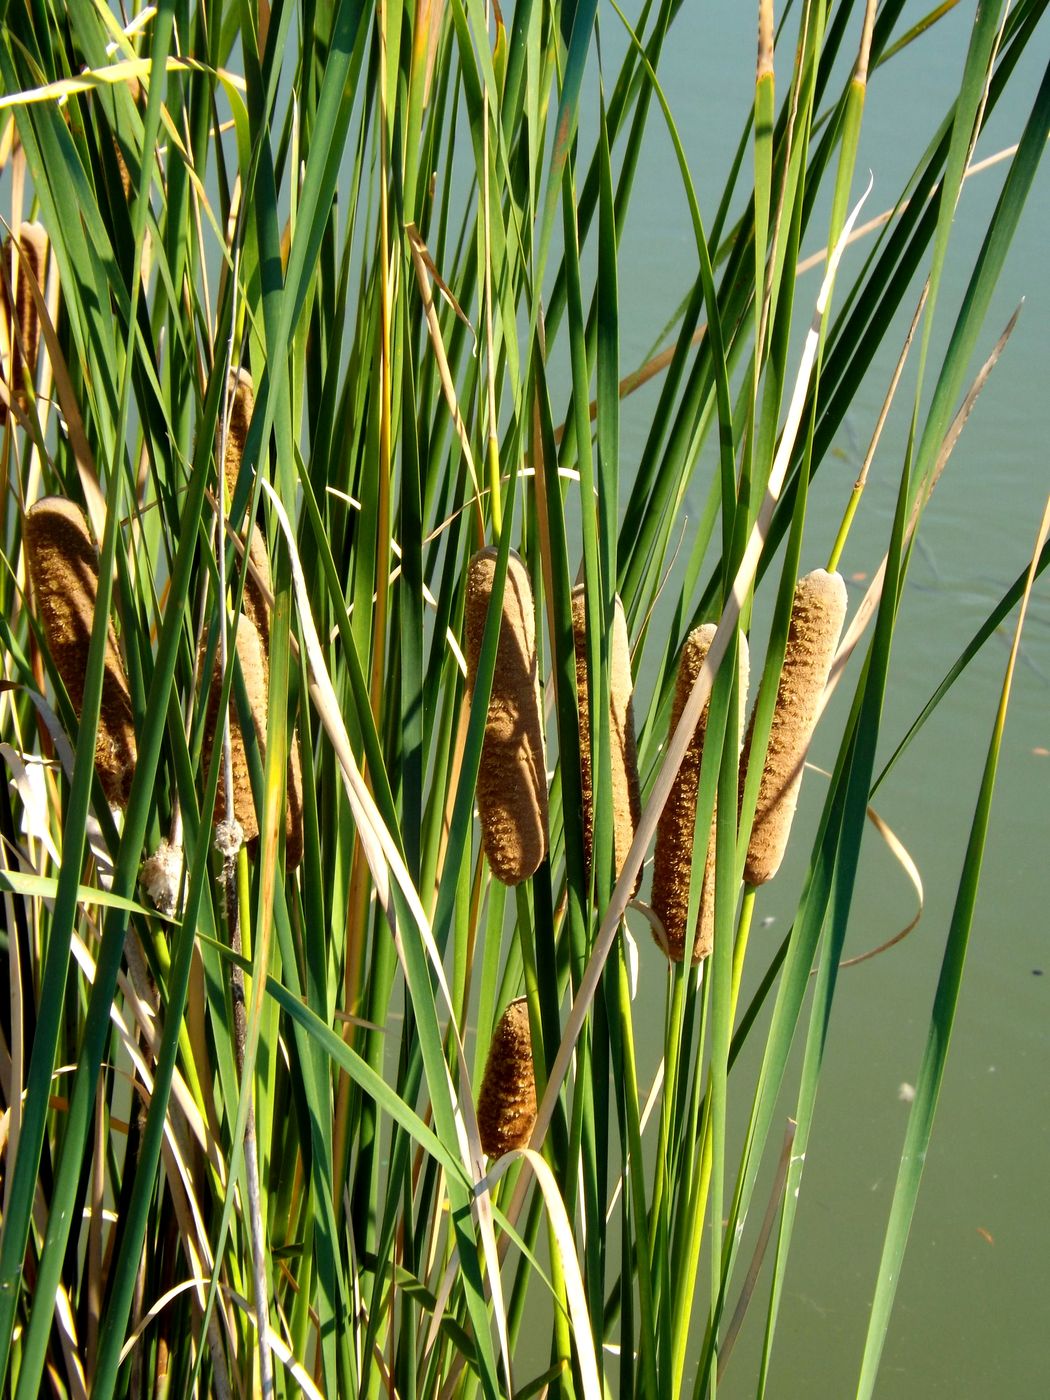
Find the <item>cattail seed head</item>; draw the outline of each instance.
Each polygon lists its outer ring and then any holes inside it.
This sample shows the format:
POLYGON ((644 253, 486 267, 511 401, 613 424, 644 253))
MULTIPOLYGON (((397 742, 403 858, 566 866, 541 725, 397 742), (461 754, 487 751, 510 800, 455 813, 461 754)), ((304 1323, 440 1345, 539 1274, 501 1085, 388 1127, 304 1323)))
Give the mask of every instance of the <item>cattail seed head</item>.
MULTIPOLYGON (((519 555, 510 551, 497 652, 478 779, 477 798, 484 848, 494 875, 504 884, 516 885, 532 875, 543 860, 547 846, 548 801, 535 634, 534 604, 528 573, 519 555)), ((496 565, 497 550, 488 547, 473 556, 468 571, 465 622, 465 646, 469 689, 473 692, 496 565)))
POLYGON ((522 997, 511 1002, 497 1024, 490 1047, 478 1100, 477 1115, 481 1145, 488 1156, 497 1158, 506 1152, 527 1145, 536 1122, 537 1106, 529 1018, 526 1000, 522 997))
MULTIPOLYGON (((267 659, 258 630, 250 619, 242 614, 236 628, 236 653, 242 672, 251 720, 260 749, 264 751, 266 728, 268 677, 267 659)), ((233 816, 242 828, 244 842, 257 839, 259 829, 239 709, 236 703, 235 692, 231 691, 228 714, 229 718, 233 799, 233 816)), ((214 745, 223 741, 218 712, 222 681, 220 657, 216 655, 203 741, 202 770, 207 773, 214 745)), ((225 780, 220 776, 214 809, 214 823, 220 826, 227 817, 225 780)))
MULTIPOLYGON (((744 872, 746 881, 754 887, 766 882, 777 873, 784 856, 797 803, 806 754, 814 731, 819 706, 837 648, 847 608, 847 592, 842 576, 819 569, 801 578, 795 588, 787 644, 744 872)), ((749 756, 753 715, 745 748, 749 756)), ((741 770, 741 785, 747 768, 746 755, 741 770)))
MULTIPOLYGON (((621 601, 615 598, 610 653, 610 698, 611 764, 615 870, 618 877, 633 840, 641 809, 633 708, 633 692, 627 624, 621 601)), ((572 607, 578 703, 585 868, 589 881, 593 846, 593 785, 586 645, 586 606, 584 586, 580 584, 572 594, 572 607)), ((641 876, 640 872, 634 888, 636 893, 641 876)))
MULTIPOLYGON (((64 498, 53 497, 40 500, 26 513, 23 537, 31 584, 51 657, 68 693, 78 720, 82 711, 89 648, 98 588, 98 558, 83 515, 77 506, 64 498)), ((107 637, 100 714, 96 738, 95 767, 109 803, 122 809, 127 803, 137 755, 129 688, 111 625, 107 637)))
POLYGON ((228 383, 228 391, 231 397, 224 461, 224 474, 229 497, 232 501, 239 473, 246 438, 254 407, 253 381, 249 371, 242 369, 235 372, 231 370, 228 383))
POLYGON ((140 881, 145 893, 155 908, 161 913, 169 917, 176 916, 181 912, 179 907, 184 867, 184 852, 181 846, 172 844, 166 839, 162 839, 153 854, 143 863, 140 873, 140 881))
MULTIPOLYGON (((130 198, 132 190, 132 180, 120 145, 114 132, 112 139, 121 180, 123 193, 126 200, 130 198)), ((140 101, 142 90, 140 81, 133 77, 128 81, 127 86, 128 93, 134 103, 138 105, 140 101)))
MULTIPOLYGON (((272 583, 266 539, 260 526, 254 525, 251 530, 247 555, 256 571, 258 579, 249 571, 245 583, 243 602, 244 614, 252 621, 260 635, 264 656, 268 663, 271 635, 271 611, 272 583)), ((297 734, 293 726, 288 735, 287 790, 285 861, 286 870, 291 871, 300 865, 304 852, 301 760, 297 734)))
MULTIPOLYGON (((237 629, 237 655, 241 668, 260 757, 265 761, 268 694, 268 633, 264 636, 247 610, 241 616, 237 629)), ((250 845, 258 839, 259 823, 251 787, 249 768, 238 708, 231 692, 229 711, 231 747, 231 767, 235 818, 242 829, 244 842, 250 845)), ((292 871, 301 863, 303 852, 302 781, 297 737, 293 731, 289 739, 287 787, 285 866, 292 871)), ((216 658, 202 753, 202 768, 207 771, 214 742, 222 740, 217 721, 222 671, 216 658)), ((217 827, 226 820, 225 782, 220 778, 214 810, 214 820, 217 827)))
MULTIPOLYGON (((685 959, 690 884, 699 782, 709 705, 709 700, 702 712, 658 823, 651 905, 663 924, 667 940, 666 953, 671 960, 679 963, 685 959)), ((689 634, 680 660, 669 733, 673 735, 717 631, 715 624, 705 624, 689 634)), ((709 955, 713 945, 714 916, 716 804, 709 835, 699 910, 689 958, 694 965, 709 955)), ((741 634, 738 640, 738 686, 742 704, 749 682, 749 652, 746 638, 741 634)))
MULTIPOLYGON (((38 223, 25 222, 20 225, 17 236, 21 257, 11 235, 3 242, 3 257, 6 276, 2 289, 2 319, 6 372, 5 377, 11 396, 23 405, 26 401, 25 379, 35 381, 40 343, 40 321, 30 279, 43 291, 45 283, 48 246, 46 230, 38 223)), ((0 402, 0 425, 7 420, 7 405, 0 402)))
POLYGON ((259 631, 268 656, 270 641, 270 612, 273 589, 269 558, 265 534, 257 523, 252 528, 248 538, 245 567, 247 571, 243 595, 243 610, 259 631))

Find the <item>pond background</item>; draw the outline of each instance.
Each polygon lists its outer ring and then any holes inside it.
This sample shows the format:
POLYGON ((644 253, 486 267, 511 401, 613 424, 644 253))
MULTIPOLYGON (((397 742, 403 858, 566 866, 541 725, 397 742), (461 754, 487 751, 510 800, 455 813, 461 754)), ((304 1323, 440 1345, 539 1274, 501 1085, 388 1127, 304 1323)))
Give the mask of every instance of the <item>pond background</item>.
MULTIPOLYGON (((1007 726, 992 824, 953 1043, 877 1391, 885 1397, 1032 1397, 1050 1394, 1048 1022, 1050 867, 1050 593, 1044 576, 1033 598, 1007 726)), ((902 1095, 918 1076, 936 981, 1011 637, 1010 624, 988 643, 877 795, 876 806, 920 867, 926 902, 922 922, 899 947, 840 976, 773 1356, 770 1391, 773 1398, 853 1394, 908 1112, 902 1095)), ((1022 297, 1021 319, 953 454, 921 525, 898 625, 879 748, 884 763, 942 677, 1030 556, 1050 481, 1050 280, 1046 256, 1050 206, 1050 167, 1044 159, 978 346, 969 383, 1022 297)), ((707 225, 714 213, 754 91, 755 6, 730 0, 683 5, 658 70, 685 146, 707 225)), ((672 148, 654 105, 621 246, 621 373, 643 361, 695 275, 695 248, 672 148)), ((872 170, 874 184, 864 219, 892 205, 957 91, 975 6, 964 2, 928 36, 871 76, 854 195, 872 170)), ((802 569, 823 565, 877 417, 921 286, 918 280, 861 388, 812 493, 802 569)), ((902 381, 841 566, 854 608, 886 549, 915 386, 913 363, 902 381)), ((925 403, 1006 171, 1006 162, 967 181, 956 218, 926 377, 925 403)), ((879 945, 914 914, 914 893, 873 829, 865 840, 845 956, 879 945)), ((795 906, 823 793, 819 775, 810 773, 786 866, 759 897, 749 956, 754 987, 795 906)), ((977 148, 977 160, 1017 141, 1050 52, 1046 18, 1007 100, 1000 104, 977 148)), ((719 1393, 728 1398, 755 1394, 774 1237, 758 1289, 719 1393)), ((658 383, 627 400, 623 410, 621 480, 629 480, 659 395, 658 383)), ((856 660, 810 754, 816 764, 831 764, 855 675, 856 660)), ((729 1099, 743 1115, 758 1062, 753 1051, 734 1071, 729 1099)), ((787 90, 797 30, 789 23, 776 51, 778 102, 787 90)), ((643 948, 641 1002, 662 1008, 661 981, 649 949, 643 948)), ((602 6, 602 41, 610 74, 620 50, 616 12, 602 6)), ((796 319, 804 331, 821 273, 800 278, 796 319)), ((778 1115, 783 1123, 793 1111, 805 1024, 778 1115)), ((764 650, 769 603, 756 611, 752 643, 753 675, 764 650)), ((827 203, 815 213, 802 256, 822 248, 827 203)), ((870 243, 849 250, 840 280, 856 275, 870 243)), ((931 7, 906 6, 899 34, 931 7)), ((703 470, 691 504, 696 519, 709 475, 703 470)), ((730 1310, 752 1247, 745 1238, 730 1310)), ((655 1065, 661 1046, 642 1046, 643 1063, 655 1065)), ((767 1197, 757 1192, 752 1237, 767 1197)))

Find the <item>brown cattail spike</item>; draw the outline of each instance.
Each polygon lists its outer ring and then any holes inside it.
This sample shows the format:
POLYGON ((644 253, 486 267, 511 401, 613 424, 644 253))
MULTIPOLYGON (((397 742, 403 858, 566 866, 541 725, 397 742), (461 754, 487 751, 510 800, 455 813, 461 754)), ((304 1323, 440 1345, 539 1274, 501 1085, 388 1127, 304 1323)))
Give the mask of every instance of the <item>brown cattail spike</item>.
MULTIPOLYGON (((98 558, 83 515, 76 504, 54 496, 37 502, 26 514, 23 537, 32 587, 51 657, 67 691, 78 719, 82 711, 89 647, 98 590, 98 558)), ((96 770, 109 803, 120 808, 126 806, 136 761, 136 746, 129 689, 111 625, 108 630, 101 702, 95 753, 96 770)))
MULTIPOLYGON (((267 664, 270 648, 272 583, 266 539, 261 527, 254 525, 250 533, 247 558, 251 565, 245 583, 243 598, 244 612, 258 630, 267 664)), ((298 738, 293 727, 289 735, 287 778, 286 838, 285 861, 286 870, 293 870, 301 863, 303 851, 302 777, 298 738)))
MULTIPOLYGON (((621 601, 615 598, 610 653, 610 694, 612 798, 615 870, 618 877, 633 840, 641 810, 633 706, 633 692, 627 624, 621 601)), ((593 846, 593 787, 586 640, 586 607, 584 587, 580 585, 573 592, 572 601, 579 721, 585 867, 589 881, 593 846)), ((640 871, 635 890, 640 882, 640 871)))
MULTIPOLYGON (((847 591, 841 575, 818 569, 799 580, 795 589, 787 643, 744 873, 746 882, 755 887, 773 878, 783 860, 797 803, 805 759, 817 719, 818 709, 835 655, 847 607, 847 591)), ((745 749, 750 754, 753 716, 745 749)), ((746 757, 740 773, 742 784, 747 766, 746 757)))
MULTIPOLYGON (((132 179, 119 143, 114 132, 112 139, 121 180, 123 193, 126 200, 130 199, 132 188, 132 179)), ((128 94, 133 102, 138 106, 142 92, 141 85, 138 79, 133 77, 127 83, 128 94)))
MULTIPOLYGON (((484 848, 494 875, 506 885, 516 885, 532 875, 542 861, 547 847, 548 802, 535 633, 534 605, 528 573, 521 558, 511 550, 504 593, 498 645, 478 781, 477 798, 484 848)), ((469 688, 473 692, 496 565, 497 550, 488 547, 473 556, 468 571, 465 625, 465 646, 469 688)))
MULTIPOLYGON (((663 924, 667 940, 666 952, 672 961, 683 962, 685 955, 690 883, 699 781, 710 702, 704 707, 661 816, 657 831, 651 906, 663 924)), ((680 660, 669 734, 673 735, 716 633, 715 624, 705 624, 689 634, 680 660)), ((714 916, 716 810, 712 818, 700 904, 690 955, 694 965, 711 954, 714 916)), ((746 638, 741 634, 738 643, 738 687, 742 703, 748 687, 749 656, 746 638)))
POLYGON ((268 656, 270 641, 270 615, 273 590, 268 551, 265 535, 259 525, 254 525, 250 532, 245 565, 247 569, 243 597, 243 610, 258 629, 268 656))
POLYGON ((537 1105, 528 1010, 525 998, 519 998, 509 1004, 495 1029, 490 1047, 478 1100, 477 1115, 481 1145, 487 1155, 496 1158, 513 1149, 527 1146, 537 1117, 537 1105))
MULTIPOLYGON (((261 630, 249 611, 246 589, 245 608, 238 625, 236 650, 245 684, 253 726, 261 757, 265 760, 268 693, 268 633, 261 630)), ((231 692, 230 709, 231 762, 235 817, 241 827, 247 845, 257 840, 259 829, 239 712, 231 692)), ((287 775, 286 841, 285 862, 287 870, 295 869, 301 862, 303 851, 302 780, 297 737, 294 732, 290 735, 287 775)), ((221 670, 217 657, 205 730, 202 763, 206 772, 217 735, 218 704, 220 696, 221 670)), ((213 818, 217 824, 226 819, 225 783, 220 778, 213 818)))
POLYGON ((229 417, 224 460, 224 474, 229 497, 232 501, 239 473, 246 438, 254 407, 253 381, 251 375, 244 368, 230 373, 228 390, 231 398, 228 409, 229 417))
MULTIPOLYGON (((236 652, 243 677, 252 723, 261 750, 265 750, 268 678, 267 658, 258 629, 247 616, 241 615, 236 632, 236 652)), ((231 689, 229 708, 233 802, 233 815, 241 826, 245 843, 257 839, 259 829, 236 693, 231 689)), ((217 720, 222 681, 220 658, 217 651, 209 700, 202 756, 202 770, 207 773, 214 745, 222 742, 222 732, 217 720)), ((220 774, 213 819, 217 824, 227 819, 225 782, 220 774)))
MULTIPOLYGON (((2 293, 4 376, 11 397, 24 405, 26 401, 26 378, 35 382, 40 342, 40 321, 31 283, 33 280, 42 293, 45 284, 48 244, 46 230, 38 223, 23 222, 18 230, 18 248, 12 235, 3 242, 4 278, 2 293)), ((7 420, 7 406, 0 401, 0 424, 7 420)))

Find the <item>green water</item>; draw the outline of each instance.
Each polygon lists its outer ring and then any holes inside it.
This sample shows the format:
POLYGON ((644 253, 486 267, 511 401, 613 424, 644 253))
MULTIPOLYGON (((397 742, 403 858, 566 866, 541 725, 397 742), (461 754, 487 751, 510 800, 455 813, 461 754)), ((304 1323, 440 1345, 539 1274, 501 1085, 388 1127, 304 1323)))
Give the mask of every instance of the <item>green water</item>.
MULTIPOLYGON (((1047 858, 1050 750, 1050 595, 1044 579, 1033 602, 1007 728, 989 845, 954 1040, 877 1392, 882 1397, 1032 1397, 1050 1394, 1048 1037, 1050 862, 1047 858)), ((840 977, 773 1358, 770 1393, 775 1398, 853 1394, 907 1116, 906 1088, 917 1079, 936 979, 1009 645, 1005 629, 984 651, 877 796, 876 806, 920 867, 926 901, 922 922, 902 945, 840 977)), ((1050 484, 1050 282, 1046 263, 1050 167, 1043 163, 979 345, 973 374, 1022 296, 1026 303, 1016 332, 962 437, 923 522, 900 618, 880 749, 885 759, 981 621, 1026 562, 1050 484)), ((706 219, 710 222, 753 90, 755 7, 721 0, 684 7, 659 69, 690 159, 706 219)), ((870 168, 875 180, 865 217, 890 206, 942 117, 959 81, 974 5, 963 3, 926 42, 872 76, 858 164, 858 193, 870 168)), ((695 250, 669 142, 654 118, 621 249, 623 369, 641 361, 695 273, 695 250)), ((918 285, 870 371, 814 489, 803 566, 822 565, 872 430, 918 293, 918 285)), ((879 451, 841 571, 870 577, 886 548, 915 381, 909 372, 879 451)), ((915 895, 873 830, 864 848, 846 949, 847 957, 883 942, 912 918, 915 895)), ((935 371, 1007 167, 1003 164, 968 182, 959 208, 929 363, 935 371)), ((751 973, 756 982, 795 905, 821 798, 821 778, 809 774, 789 860, 758 902, 751 973)), ((1023 69, 977 150, 978 159, 1017 140, 1050 46, 1046 21, 1023 69)), ((753 1395, 760 1356, 769 1259, 719 1394, 753 1395)), ((624 406, 624 474, 636 460, 657 398, 650 388, 624 406)), ((850 683, 828 715, 811 757, 825 766, 833 760, 850 683)), ((661 969, 650 948, 642 948, 643 999, 659 1005, 661 969)), ((735 1070, 730 1095, 750 1100, 753 1056, 735 1070)), ((778 97, 787 87, 794 35, 777 49, 778 97)), ((800 281, 799 307, 813 304, 819 272, 800 281)), ((819 216, 802 254, 819 249, 827 216, 819 216)), ((797 1070, 779 1108, 784 1122, 793 1110, 797 1070)), ((932 6, 907 6, 901 31, 932 6)), ((847 255, 845 276, 860 268, 862 248, 847 255)), ((752 657, 760 656, 765 623, 758 618, 752 657)), ((867 584, 851 583, 851 610, 867 584)))

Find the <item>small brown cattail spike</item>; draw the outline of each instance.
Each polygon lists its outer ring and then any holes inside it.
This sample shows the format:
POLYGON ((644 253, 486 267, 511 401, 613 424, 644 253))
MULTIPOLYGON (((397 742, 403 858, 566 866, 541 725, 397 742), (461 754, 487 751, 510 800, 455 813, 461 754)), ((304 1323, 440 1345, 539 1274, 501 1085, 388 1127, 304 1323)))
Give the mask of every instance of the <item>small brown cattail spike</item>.
MULTIPOLYGON (((268 694, 268 660, 266 638, 248 612, 241 615, 237 628, 236 650, 244 681, 254 730, 261 757, 265 759, 268 694)), ((258 817, 251 787, 250 775, 238 708, 231 692, 229 713, 234 816, 241 827, 246 845, 256 841, 259 834, 258 817)), ((301 862, 303 851, 302 818, 302 782, 297 740, 294 734, 290 738, 286 824, 286 868, 291 871, 301 862)), ((204 735, 202 767, 207 772, 214 743, 222 738, 218 726, 218 709, 222 676, 219 660, 216 656, 204 735)), ((214 810, 215 824, 226 820, 225 783, 220 779, 214 810)))
MULTIPOLYGON (((256 524, 251 530, 247 558, 254 567, 256 576, 249 570, 243 594, 244 613, 258 631, 267 663, 267 692, 268 688, 268 660, 270 644, 272 583, 265 534, 256 524)), ((298 738, 293 728, 288 737, 287 796, 285 865, 287 870, 293 870, 301 863, 303 852, 302 778, 298 738)), ((265 729, 260 737, 265 751, 265 729)))
MULTIPOLYGON (((262 652, 264 681, 261 710, 255 725, 261 751, 265 754, 266 715, 272 586, 268 552, 264 532, 255 524, 249 533, 244 567, 248 569, 243 595, 243 614, 257 633, 262 652)), ((285 866, 288 871, 298 868, 303 856, 302 780, 297 734, 290 732, 288 753, 285 866)), ((235 384, 226 457, 226 480, 231 496, 239 468, 241 451, 252 409, 251 378, 243 370, 237 380, 231 375, 231 388, 235 384), (235 455, 231 460, 231 447, 236 443, 235 455)), ((240 798, 235 797, 235 814, 245 830, 245 841, 254 840, 258 833, 257 817, 252 803, 249 785, 240 798), (241 807, 251 810, 247 828, 242 817, 241 807)), ((215 811, 216 821, 222 820, 225 806, 221 784, 215 811)), ((237 750, 233 755, 235 795, 237 790, 237 750)), ((231 745, 234 732, 231 724, 231 745)))
MULTIPOLYGON (((633 706, 633 692, 627 624, 621 601, 617 596, 615 600, 610 653, 611 764, 615 870, 618 877, 633 840, 641 810, 633 706)), ((586 609, 584 588, 582 584, 573 591, 572 602, 579 722, 585 868, 589 881, 593 846, 593 790, 586 643, 586 609)), ((640 870, 635 892, 642 876, 640 870)))
POLYGON ((259 631, 268 656, 270 641, 270 614, 273 591, 267 544, 264 533, 259 525, 254 525, 249 535, 245 566, 248 570, 243 593, 243 610, 259 631))
POLYGON ((537 1106, 528 1009, 525 998, 519 998, 509 1004, 495 1029, 490 1047, 478 1100, 477 1115, 482 1148, 489 1157, 496 1158, 511 1150, 526 1146, 531 1136, 537 1116, 537 1106))
MULTIPOLYGON (((787 646, 776 699, 768 747, 744 871, 746 883, 757 887, 775 876, 784 856, 797 803, 806 754, 814 731, 819 706, 834 658, 847 609, 847 590, 840 575, 819 569, 798 580, 794 593, 787 646)), ((747 757, 741 767, 741 785, 747 770, 747 757)), ((746 748, 750 754, 752 718, 746 748)))
POLYGON ((232 501, 239 473, 246 438, 254 407, 253 381, 251 376, 245 369, 230 373, 228 386, 231 397, 224 463, 224 474, 229 497, 232 501))
MULTIPOLYGON (((126 200, 130 198, 132 187, 132 179, 119 143, 114 132, 112 139, 122 186, 123 193, 126 200)), ((140 81, 133 77, 127 83, 128 94, 133 102, 138 106, 141 96, 142 90, 140 81)))
MULTIPOLYGON (((2 290, 2 308, 6 379, 11 396, 23 405, 26 401, 25 377, 35 382, 40 340, 40 322, 30 278, 43 290, 45 281, 48 247, 47 231, 38 223, 23 222, 17 232, 21 257, 11 235, 4 241, 3 255, 6 277, 2 290)), ((7 406, 0 402, 0 423, 6 422, 7 406)))
MULTIPOLYGON (((267 705, 268 671, 266 656, 258 629, 247 616, 241 615, 236 630, 236 653, 241 668, 254 729, 261 750, 265 741, 267 705)), ((245 843, 257 839, 259 829, 239 712, 234 693, 231 689, 229 715, 234 816, 241 827, 245 843)), ((207 773, 215 743, 222 743, 222 732, 217 718, 222 682, 220 658, 216 651, 215 662, 203 740, 202 771, 207 773)), ((220 775, 214 810, 214 820, 217 824, 227 819, 225 784, 220 775)))
MULTIPOLYGON (((23 538, 32 587, 51 657, 68 693, 78 719, 82 711, 89 647, 98 590, 98 558, 83 515, 75 503, 53 496, 39 501, 26 513, 23 538)), ((108 801, 115 807, 126 806, 137 756, 129 688, 111 625, 108 631, 99 722, 96 736, 95 767, 108 801)))
MULTIPOLYGON (((535 634, 534 604, 528 573, 519 555, 510 551, 497 652, 478 779, 477 798, 484 848, 494 875, 504 884, 515 886, 532 875, 543 860, 547 846, 548 801, 535 634)), ((497 550, 489 547, 474 555, 469 565, 465 617, 465 645, 469 689, 473 692, 496 565, 497 550)))
MULTIPOLYGON (((684 961, 695 824, 702 756, 710 703, 704 707, 661 816, 657 831, 651 906, 663 923, 667 939, 666 953, 673 962, 684 961)), ((715 624, 705 624, 689 634, 680 660, 669 734, 674 733, 715 635, 715 624)), ((713 945, 714 912, 716 808, 712 818, 699 908, 690 957, 694 965, 709 955, 713 945)), ((749 680, 749 653, 746 637, 740 635, 738 643, 738 687, 741 698, 741 711, 749 680)))

